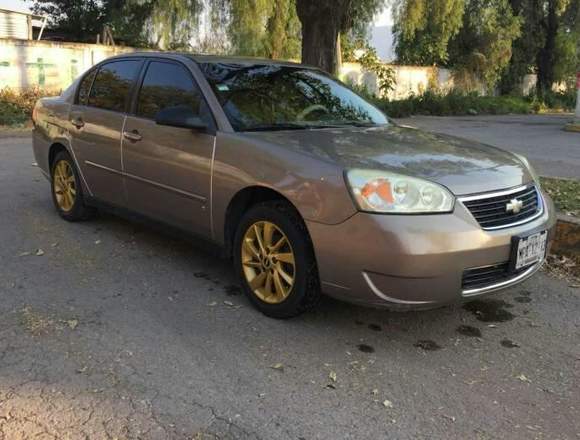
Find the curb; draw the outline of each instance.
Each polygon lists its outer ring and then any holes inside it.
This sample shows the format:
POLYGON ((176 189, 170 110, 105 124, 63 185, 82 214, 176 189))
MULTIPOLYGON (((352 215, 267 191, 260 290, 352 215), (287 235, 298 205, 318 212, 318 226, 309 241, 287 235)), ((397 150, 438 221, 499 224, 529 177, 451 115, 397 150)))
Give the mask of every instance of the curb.
POLYGON ((562 214, 558 214, 555 235, 551 250, 552 253, 564 255, 576 259, 580 262, 580 219, 575 217, 567 216, 562 214))
POLYGON ((580 123, 569 123, 564 126, 564 131, 573 132, 580 132, 580 123))

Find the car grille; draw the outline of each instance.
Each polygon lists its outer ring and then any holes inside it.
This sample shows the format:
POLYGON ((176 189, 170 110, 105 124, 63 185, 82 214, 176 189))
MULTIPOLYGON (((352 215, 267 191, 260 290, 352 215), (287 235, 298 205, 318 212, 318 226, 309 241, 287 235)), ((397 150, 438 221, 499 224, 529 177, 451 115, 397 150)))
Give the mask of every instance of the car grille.
POLYGON ((478 222, 485 229, 497 229, 514 225, 524 223, 540 215, 542 211, 542 203, 535 185, 517 189, 513 191, 507 191, 465 197, 460 199, 478 222), (507 206, 515 199, 523 203, 519 212, 508 211, 507 206))
POLYGON ((529 266, 520 269, 516 271, 510 271, 508 262, 476 268, 468 269, 463 272, 462 283, 462 289, 465 290, 477 289, 487 287, 510 279, 529 269, 529 266))

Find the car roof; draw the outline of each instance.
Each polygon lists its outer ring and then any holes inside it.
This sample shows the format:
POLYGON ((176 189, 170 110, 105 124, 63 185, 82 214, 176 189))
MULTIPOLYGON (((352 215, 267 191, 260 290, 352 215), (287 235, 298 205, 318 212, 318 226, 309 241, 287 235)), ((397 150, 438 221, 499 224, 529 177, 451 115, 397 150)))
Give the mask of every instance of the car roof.
POLYGON ((266 64, 271 65, 280 65, 298 67, 310 67, 303 64, 289 61, 275 60, 262 58, 246 57, 197 54, 183 52, 161 51, 141 51, 139 52, 124 53, 106 59, 109 60, 120 58, 145 57, 158 56, 166 58, 187 58, 199 63, 218 63, 231 64, 254 65, 262 65, 266 64))

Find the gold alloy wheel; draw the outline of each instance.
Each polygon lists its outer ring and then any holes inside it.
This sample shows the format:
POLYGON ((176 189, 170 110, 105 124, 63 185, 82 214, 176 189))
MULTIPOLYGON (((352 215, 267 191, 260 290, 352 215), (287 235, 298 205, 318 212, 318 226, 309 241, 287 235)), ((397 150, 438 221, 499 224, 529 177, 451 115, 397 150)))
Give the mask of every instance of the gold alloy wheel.
POLYGON ((54 169, 54 192, 57 204, 62 211, 68 212, 73 208, 76 197, 76 184, 73 169, 67 160, 60 160, 56 165, 54 169))
POLYGON ((294 284, 296 275, 294 251, 286 235, 273 223, 266 221, 259 221, 249 227, 244 235, 241 247, 242 263, 245 278, 255 295, 264 302, 271 304, 278 304, 284 301, 290 293, 294 284))

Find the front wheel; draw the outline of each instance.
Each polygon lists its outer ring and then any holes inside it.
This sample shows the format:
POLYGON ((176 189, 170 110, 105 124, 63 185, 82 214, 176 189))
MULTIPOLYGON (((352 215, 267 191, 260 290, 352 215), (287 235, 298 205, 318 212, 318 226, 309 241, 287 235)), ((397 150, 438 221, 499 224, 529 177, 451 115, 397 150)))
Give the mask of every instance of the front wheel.
POLYGON ((311 242, 303 221, 292 206, 282 201, 260 203, 252 207, 245 213, 238 227, 234 241, 234 263, 244 290, 249 299, 261 312, 270 317, 283 319, 292 317, 314 307, 321 296, 317 269, 311 242))

